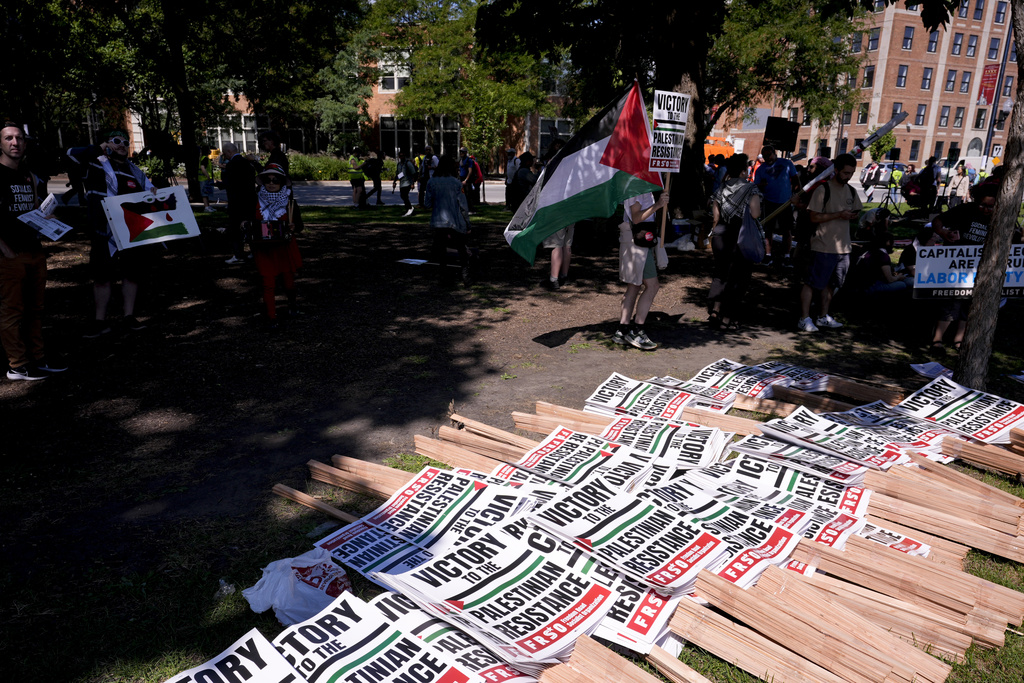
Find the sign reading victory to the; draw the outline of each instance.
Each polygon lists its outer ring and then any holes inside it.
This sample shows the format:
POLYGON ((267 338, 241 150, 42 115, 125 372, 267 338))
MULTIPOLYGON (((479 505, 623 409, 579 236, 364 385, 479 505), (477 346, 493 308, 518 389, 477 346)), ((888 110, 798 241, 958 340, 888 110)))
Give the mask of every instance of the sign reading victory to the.
POLYGON ((199 236, 200 232, 184 188, 177 186, 155 190, 107 197, 103 199, 104 210, 118 249, 125 249, 147 244, 199 236))
POLYGON ((652 143, 649 171, 679 172, 690 106, 690 96, 680 93, 656 90, 654 97, 652 143))

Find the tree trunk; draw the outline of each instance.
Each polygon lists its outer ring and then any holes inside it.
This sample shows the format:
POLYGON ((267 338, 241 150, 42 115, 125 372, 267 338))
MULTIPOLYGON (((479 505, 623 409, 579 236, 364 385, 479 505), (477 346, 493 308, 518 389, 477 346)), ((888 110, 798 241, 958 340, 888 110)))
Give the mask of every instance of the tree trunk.
MULTIPOLYGON (((1017 61, 1017 88, 1003 160, 1006 171, 997 199, 978 269, 966 331, 954 379, 964 385, 981 390, 986 388, 988 367, 991 356, 1008 256, 1016 220, 1021 207, 1022 183, 1024 176, 1024 91, 1022 61, 1017 61)), ((1012 0, 1013 31, 1015 44, 1019 54, 1024 54, 1024 0, 1012 0)))
POLYGON ((164 24, 164 34, 168 47, 168 55, 170 62, 168 70, 170 85, 174 93, 179 115, 180 129, 180 140, 184 156, 189 196, 196 201, 200 200, 201 194, 198 177, 199 163, 199 151, 196 133, 197 122, 193 95, 188 84, 182 45, 182 41, 188 30, 183 12, 179 6, 170 0, 161 0, 164 24))

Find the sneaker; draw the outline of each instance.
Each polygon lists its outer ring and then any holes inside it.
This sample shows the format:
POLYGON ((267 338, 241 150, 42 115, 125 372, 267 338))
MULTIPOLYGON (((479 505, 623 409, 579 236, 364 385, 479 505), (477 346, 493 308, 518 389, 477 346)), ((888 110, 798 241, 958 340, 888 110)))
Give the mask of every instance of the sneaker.
POLYGON ((222 227, 218 227, 217 229, 216 227, 216 232, 222 234, 226 233, 226 228, 222 227))
POLYGON ((611 339, 612 342, 621 345, 628 345, 629 343, 626 339, 625 333, 621 330, 617 329, 612 336, 611 339))
POLYGON ((773 264, 773 259, 771 255, 766 255, 762 261, 760 265, 767 267, 771 267, 773 264))
POLYGON ((792 257, 787 256, 783 258, 782 267, 785 269, 790 269, 794 268, 792 257))
POLYGON ((554 279, 549 278, 545 283, 545 287, 552 291, 556 291, 561 288, 561 284, 558 278, 554 279))
POLYGON ((90 339, 94 339, 110 333, 111 329, 108 323, 104 320, 94 320, 90 325, 87 331, 83 334, 83 338, 90 339))
POLYGON ((559 276, 558 278, 558 282, 560 286, 564 286, 566 285, 568 281, 568 277, 566 276, 559 276))
POLYGON ((139 320, 134 316, 126 316, 123 320, 124 325, 129 329, 133 331, 138 331, 146 329, 147 325, 139 320))
POLYGON ((45 359, 36 363, 35 368, 45 374, 59 373, 67 370, 68 368, 67 364, 55 357, 50 357, 49 359, 45 359))
POLYGON ((813 323, 810 317, 802 318, 798 323, 798 331, 805 333, 818 332, 819 328, 813 323))
POLYGON ((16 368, 9 368, 7 374, 7 378, 11 380, 27 380, 31 381, 45 379, 48 375, 28 365, 24 365, 16 368))
POLYGON ((647 351, 653 350, 658 348, 658 344, 649 339, 644 330, 630 331, 625 336, 626 342, 636 348, 647 351))
POLYGON ((843 327, 843 324, 837 321, 830 315, 826 315, 816 319, 815 324, 820 328, 825 328, 838 329, 843 327))
POLYGON ((411 208, 404 214, 403 213, 403 217, 409 217, 413 215, 415 209, 411 208))
POLYGON ((216 209, 211 206, 208 206, 204 208, 204 212, 208 213, 212 213, 216 212, 216 209))
POLYGON ((243 259, 240 259, 234 256, 232 256, 232 257, 224 261, 227 264, 234 264, 241 263, 243 259))

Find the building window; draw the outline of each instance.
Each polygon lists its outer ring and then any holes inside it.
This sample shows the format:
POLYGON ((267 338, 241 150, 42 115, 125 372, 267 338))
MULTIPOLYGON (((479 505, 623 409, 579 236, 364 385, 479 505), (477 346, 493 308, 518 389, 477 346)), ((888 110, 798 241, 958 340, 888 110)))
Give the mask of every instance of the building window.
POLYGON ((863 35, 862 32, 854 32, 851 37, 851 51, 854 53, 860 53, 862 50, 863 35))
POLYGON ((918 161, 920 154, 920 140, 912 140, 910 150, 909 161, 918 161))
POLYGON ((940 159, 943 157, 944 145, 944 141, 936 141, 933 155, 938 159, 940 159))
POLYGON ((966 57, 974 57, 976 54, 978 39, 978 35, 970 35, 968 39, 968 43, 966 53, 966 57))
POLYGON ((381 67, 381 74, 378 91, 384 93, 393 93, 401 90, 408 84, 410 71, 408 66, 385 65, 381 67))
POLYGON ((1002 94, 1003 97, 1010 97, 1013 91, 1013 86, 1014 76, 1006 76, 1004 82, 1002 94))
POLYGON ((904 32, 903 40, 902 45, 902 49, 907 50, 912 49, 914 32, 914 26, 906 26, 904 32))
POLYGON ((381 115, 380 120, 380 151, 387 156, 394 158, 399 150, 420 150, 428 144, 428 134, 436 140, 440 140, 440 151, 435 144, 434 153, 455 155, 460 143, 459 134, 459 123, 457 118, 437 117, 441 120, 432 124, 424 119, 398 119, 393 116, 381 115))
POLYGON ((885 0, 875 0, 874 5, 874 12, 877 13, 883 12, 885 8, 885 0))
POLYGON ((1005 124, 1010 112, 1006 110, 1001 110, 997 115, 995 121, 995 128, 998 130, 1004 130, 1005 124))
POLYGON ((911 12, 915 12, 918 10, 919 4, 917 3, 907 3, 906 8, 906 10, 911 12))
POLYGON ((948 71, 947 78, 945 86, 945 91, 949 92, 953 92, 955 86, 957 71, 952 69, 948 71))
POLYGON ((842 125, 851 125, 852 112, 851 110, 844 110, 842 116, 842 125))
POLYGON ((942 106, 938 123, 938 127, 944 128, 948 126, 948 123, 950 111, 950 106, 942 106))
POLYGON ((990 46, 988 52, 988 60, 997 60, 1000 43, 1000 38, 996 37, 992 37, 990 42, 990 46))
POLYGON ((976 0, 975 8, 973 17, 976 22, 982 20, 984 12, 984 0, 976 0))
POLYGON ((933 68, 929 67, 925 67, 923 71, 921 86, 921 90, 930 90, 932 81, 933 68))
POLYGON ((857 118, 857 124, 866 124, 868 119, 869 111, 869 103, 861 103, 859 106, 857 118))
POLYGON ((968 13, 969 7, 969 0, 961 0, 960 5, 958 9, 958 17, 962 18, 966 18, 968 13))
POLYGON ((957 56, 961 54, 963 38, 963 33, 955 33, 951 49, 951 55, 957 56))
POLYGON ((868 51, 877 51, 879 42, 880 32, 880 28, 876 27, 871 29, 869 33, 868 44, 868 51))
POLYGON ((929 39, 927 49, 927 53, 935 53, 937 50, 937 45, 939 37, 939 33, 936 29, 936 31, 932 31, 929 35, 929 39))
POLYGON ((893 105, 891 118, 894 118, 902 112, 902 102, 894 102, 893 105))
POLYGON ((908 72, 908 65, 898 65, 898 72, 896 82, 896 87, 900 88, 904 88, 906 85, 907 76, 908 72))
POLYGON ((1009 44, 1010 45, 1010 49, 1009 62, 1017 62, 1017 54, 1015 41, 1011 40, 1009 44))
POLYGON ((981 129, 985 128, 987 113, 987 109, 978 109, 976 112, 976 118, 974 124, 974 129, 981 129))
POLYGON ((801 139, 799 141, 798 154, 802 155, 806 157, 808 149, 808 139, 801 139))
POLYGON ((919 104, 917 108, 915 119, 915 125, 921 126, 925 125, 925 121, 927 106, 926 104, 919 104))
POLYGON ((962 74, 960 88, 960 93, 968 93, 970 89, 971 72, 965 70, 962 74))
POLYGON ((861 87, 864 88, 869 88, 873 87, 873 79, 875 68, 874 66, 866 66, 864 70, 864 76, 862 80, 861 87))
POLYGON ((967 156, 979 156, 982 154, 983 144, 980 138, 976 137, 971 140, 968 146, 967 151, 967 156))
POLYGON ((1005 19, 1007 7, 1007 2, 1001 1, 997 2, 995 14, 994 19, 994 23, 999 24, 1005 23, 1005 19))
POLYGON ((790 108, 789 113, 789 122, 797 122, 799 119, 799 108, 790 108))
POLYGON ((541 132, 540 141, 540 150, 544 153, 556 139, 560 139, 564 142, 571 138, 574 130, 574 119, 558 118, 540 118, 540 128, 541 132), (552 129, 557 130, 557 138, 552 135, 552 129))
POLYGON ((956 112, 954 117, 953 128, 962 128, 965 109, 964 107, 957 107, 956 112))
POLYGON ((838 154, 843 154, 847 153, 847 148, 848 142, 847 138, 842 138, 839 142, 838 150, 838 154))

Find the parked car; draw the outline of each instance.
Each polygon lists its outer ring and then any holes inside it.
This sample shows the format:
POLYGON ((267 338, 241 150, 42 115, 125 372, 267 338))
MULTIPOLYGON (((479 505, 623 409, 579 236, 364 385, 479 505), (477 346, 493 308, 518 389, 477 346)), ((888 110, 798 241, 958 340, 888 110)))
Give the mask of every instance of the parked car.
MULTIPOLYGON (((889 184, 893 171, 897 170, 905 174, 907 169, 906 165, 900 162, 890 162, 886 161, 879 164, 881 171, 877 178, 877 183, 884 186, 889 184)), ((862 186, 865 179, 864 175, 862 172, 861 180, 862 186)))

